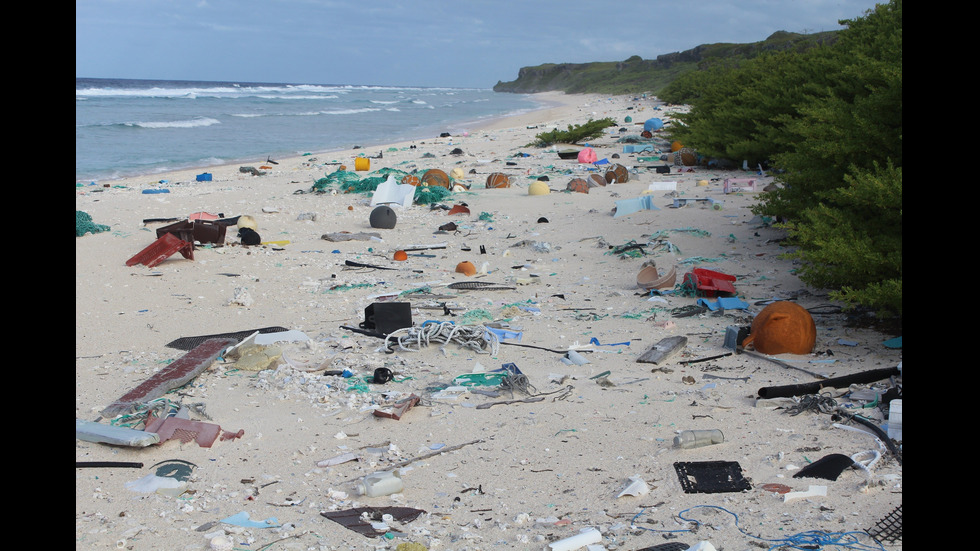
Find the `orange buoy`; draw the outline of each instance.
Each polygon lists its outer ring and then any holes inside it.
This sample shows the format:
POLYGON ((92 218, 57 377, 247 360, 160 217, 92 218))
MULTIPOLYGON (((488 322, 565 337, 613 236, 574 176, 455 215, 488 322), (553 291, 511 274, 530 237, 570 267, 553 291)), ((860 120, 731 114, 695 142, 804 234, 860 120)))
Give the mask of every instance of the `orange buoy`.
POLYGON ((402 250, 399 250, 394 253, 393 258, 396 261, 406 261, 408 257, 406 251, 402 250))
POLYGON ((476 274, 476 270, 475 266, 472 262, 466 261, 458 263, 455 270, 457 273, 461 273, 468 276, 472 276, 476 274))
POLYGON ((491 174, 487 177, 486 184, 486 189, 501 188, 506 188, 510 187, 509 177, 505 174, 497 172, 491 174))
POLYGON ((680 149, 684 147, 679 141, 673 141, 671 145, 671 152, 675 152, 680 150, 680 149))
POLYGON ((743 348, 751 344, 758 352, 771 355, 784 353, 807 354, 812 352, 816 342, 816 330, 815 323, 810 313, 800 305, 787 301, 777 301, 766 306, 753 320, 749 336, 742 341, 743 348))
POLYGON ((412 174, 408 174, 402 178, 400 183, 404 185, 406 184, 414 186, 419 186, 421 182, 418 176, 412 174))
POLYGON ((607 183, 626 183, 629 179, 629 173, 625 166, 618 164, 614 164, 605 174, 605 179, 607 183))
POLYGON ((443 171, 439 169, 428 169, 423 175, 421 179, 421 185, 426 186, 434 186, 443 187, 447 189, 451 189, 449 176, 443 171))
POLYGON ((579 178, 575 178, 570 181, 566 186, 566 190, 572 191, 580 193, 589 193, 589 185, 587 181, 583 179, 579 178))

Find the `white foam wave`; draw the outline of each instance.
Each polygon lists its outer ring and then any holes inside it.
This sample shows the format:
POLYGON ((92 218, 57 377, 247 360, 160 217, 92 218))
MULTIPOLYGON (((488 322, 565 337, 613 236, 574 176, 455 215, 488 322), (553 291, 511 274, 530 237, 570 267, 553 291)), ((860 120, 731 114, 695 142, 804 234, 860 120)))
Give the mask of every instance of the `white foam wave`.
POLYGON ((206 127, 221 123, 217 119, 209 118, 200 118, 196 119, 177 121, 164 121, 138 122, 132 123, 130 125, 145 128, 183 128, 206 127))

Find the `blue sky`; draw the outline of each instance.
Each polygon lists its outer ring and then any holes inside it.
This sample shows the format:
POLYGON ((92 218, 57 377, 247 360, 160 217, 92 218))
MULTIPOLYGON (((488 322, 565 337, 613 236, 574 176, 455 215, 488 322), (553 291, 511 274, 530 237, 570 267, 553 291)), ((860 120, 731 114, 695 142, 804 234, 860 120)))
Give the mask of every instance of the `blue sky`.
POLYGON ((339 0, 76 0, 76 77, 120 78, 490 88, 498 81, 516 80, 520 68, 545 63, 619 61, 636 54, 646 59, 708 43, 761 41, 777 30, 807 33, 839 29, 838 20, 858 18, 877 3, 869 0, 703 0, 696 2, 648 0, 521 0, 402 0, 343 1, 339 0))

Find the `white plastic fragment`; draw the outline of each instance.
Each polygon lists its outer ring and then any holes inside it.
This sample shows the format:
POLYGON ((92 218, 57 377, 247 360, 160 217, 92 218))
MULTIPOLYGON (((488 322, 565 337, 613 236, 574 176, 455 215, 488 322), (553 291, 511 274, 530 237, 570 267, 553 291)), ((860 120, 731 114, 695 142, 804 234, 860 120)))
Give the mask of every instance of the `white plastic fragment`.
POLYGON ((647 494, 649 491, 649 487, 645 481, 638 475, 635 475, 628 478, 630 482, 617 496, 617 498, 627 495, 637 497, 647 494))
POLYGON ((716 548, 708 541, 702 541, 689 548, 689 551, 716 551, 716 548))
POLYGON ((791 492, 784 494, 784 503, 795 499, 815 497, 825 497, 827 494, 827 486, 811 485, 807 491, 791 492))

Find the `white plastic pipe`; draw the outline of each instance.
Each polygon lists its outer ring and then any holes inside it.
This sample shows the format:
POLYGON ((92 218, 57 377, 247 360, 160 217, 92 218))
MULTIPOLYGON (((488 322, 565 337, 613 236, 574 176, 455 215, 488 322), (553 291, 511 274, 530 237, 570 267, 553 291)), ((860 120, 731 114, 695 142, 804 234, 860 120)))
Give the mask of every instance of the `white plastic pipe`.
POLYGON ((601 541, 601 534, 596 528, 590 528, 583 531, 576 535, 549 544, 550 551, 572 551, 591 544, 597 543, 601 541))

